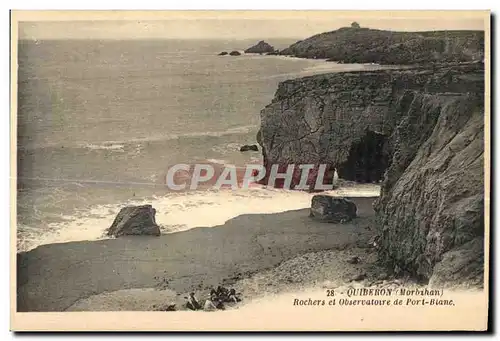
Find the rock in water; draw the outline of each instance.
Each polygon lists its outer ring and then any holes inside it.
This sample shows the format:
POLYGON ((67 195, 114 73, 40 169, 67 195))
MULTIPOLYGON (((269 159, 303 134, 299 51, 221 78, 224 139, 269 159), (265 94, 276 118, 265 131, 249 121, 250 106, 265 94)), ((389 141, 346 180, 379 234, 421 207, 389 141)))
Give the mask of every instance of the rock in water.
POLYGON ((247 151, 257 151, 259 150, 257 145, 253 144, 255 145, 245 145, 240 148, 241 153, 242 152, 247 151))
POLYGON ((228 52, 224 51, 222 52, 221 52, 217 55, 221 56, 228 55, 228 52))
POLYGON ((259 54, 266 53, 271 53, 275 51, 273 46, 264 41, 259 41, 257 44, 249 48, 244 51, 246 53, 261 53, 259 54))
POLYGON ((293 55, 301 58, 328 59, 345 63, 369 63, 402 65, 441 63, 465 62, 483 59, 484 53, 484 31, 452 31, 430 32, 395 32, 375 29, 351 27, 344 27, 337 30, 315 35, 295 43, 279 53, 283 55, 293 55))
POLYGON ((156 210, 150 205, 143 205, 141 206, 130 206, 122 208, 116 217, 112 225, 107 231, 107 235, 117 237, 125 235, 149 235, 160 236, 160 229, 155 220, 155 216, 156 210))
POLYGON ((312 199, 310 214, 310 217, 317 220, 334 223, 339 223, 342 221, 349 221, 356 217, 357 207, 353 202, 345 198, 338 198, 326 195, 315 195, 312 199))
MULTIPOLYGON (((272 165, 304 164, 318 162, 336 167, 340 179, 363 182, 382 181, 380 196, 373 205, 377 217, 374 226, 378 238, 372 242, 382 262, 393 268, 398 267, 412 275, 429 281, 432 276, 435 284, 448 280, 452 284, 458 281, 471 284, 483 282, 484 263, 471 241, 477 238, 484 240, 484 156, 484 63, 461 63, 409 69, 325 74, 281 82, 272 102, 261 111, 261 124, 258 140, 267 176, 260 182, 267 183, 272 165)), ((292 178, 291 188, 301 179, 292 178)))
POLYGON ((234 56, 239 56, 242 54, 238 51, 233 51, 229 53, 231 54, 229 55, 234 56))

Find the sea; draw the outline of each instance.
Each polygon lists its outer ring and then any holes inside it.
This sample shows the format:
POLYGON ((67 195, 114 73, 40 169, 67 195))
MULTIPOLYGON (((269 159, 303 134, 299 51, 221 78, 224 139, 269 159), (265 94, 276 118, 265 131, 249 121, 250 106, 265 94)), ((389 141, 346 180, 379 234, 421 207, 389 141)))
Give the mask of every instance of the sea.
MULTIPOLYGON (((239 152, 242 144, 255 144, 260 122, 260 110, 271 102, 279 82, 289 79, 327 72, 374 69, 372 65, 344 64, 282 56, 267 56, 263 55, 217 56, 222 51, 243 50, 257 42, 250 40, 20 40, 18 46, 17 167, 17 252, 26 251, 44 244, 105 238, 103 234, 121 208, 127 205, 150 204, 157 210, 156 220, 165 234, 197 227, 215 227, 240 214, 273 213, 309 207, 312 193, 270 188, 263 186, 237 190, 208 188, 197 191, 174 192, 165 187, 165 174, 169 167, 178 163, 208 163, 239 166, 262 162, 261 152, 239 152)), ((362 184, 334 190, 337 195, 373 196, 379 193, 379 186, 362 184)), ((283 48, 296 41, 292 39, 269 39, 276 48, 283 48)))

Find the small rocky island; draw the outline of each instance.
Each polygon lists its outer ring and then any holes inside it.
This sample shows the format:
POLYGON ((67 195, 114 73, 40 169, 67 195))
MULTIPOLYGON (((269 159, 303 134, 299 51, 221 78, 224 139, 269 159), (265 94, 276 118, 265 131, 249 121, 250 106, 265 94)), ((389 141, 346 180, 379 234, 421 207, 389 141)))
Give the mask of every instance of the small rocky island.
POLYGON ((255 45, 249 48, 244 51, 246 53, 257 53, 261 54, 268 53, 274 53, 275 51, 274 47, 262 40, 263 41, 260 41, 255 45))

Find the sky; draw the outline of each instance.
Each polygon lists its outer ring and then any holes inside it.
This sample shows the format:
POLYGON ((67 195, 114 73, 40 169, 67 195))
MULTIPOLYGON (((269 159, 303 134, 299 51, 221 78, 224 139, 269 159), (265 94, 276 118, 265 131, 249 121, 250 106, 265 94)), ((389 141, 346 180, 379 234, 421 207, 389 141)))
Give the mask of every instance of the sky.
POLYGON ((427 14, 416 16, 411 13, 351 13, 338 13, 330 11, 292 12, 205 12, 188 12, 171 13, 142 13, 130 12, 126 14, 100 12, 83 14, 81 12, 75 16, 74 12, 66 15, 43 15, 39 12, 29 16, 19 16, 19 38, 24 39, 145 39, 149 38, 178 39, 223 39, 278 38, 305 38, 318 33, 335 30, 341 27, 350 26, 351 22, 356 21, 363 27, 401 31, 448 30, 463 29, 480 30, 484 29, 484 20, 463 13, 459 15, 427 14))

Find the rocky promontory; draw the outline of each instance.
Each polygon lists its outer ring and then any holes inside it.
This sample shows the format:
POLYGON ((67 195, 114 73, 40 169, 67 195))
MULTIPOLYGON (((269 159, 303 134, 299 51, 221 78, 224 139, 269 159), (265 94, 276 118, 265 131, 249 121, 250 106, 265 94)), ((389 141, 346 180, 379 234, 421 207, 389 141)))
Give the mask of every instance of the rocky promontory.
POLYGON ((271 53, 275 52, 275 50, 273 46, 262 40, 263 41, 260 41, 255 45, 249 48, 244 51, 246 53, 257 53, 262 54, 267 53, 271 53))
POLYGON ((479 62, 395 70, 387 70, 325 74, 281 82, 271 104, 261 111, 261 128, 258 135, 264 158, 264 164, 269 173, 271 165, 277 164, 284 168, 290 164, 327 164, 338 172, 340 178, 362 182, 382 182, 381 195, 375 206, 377 214, 380 258, 396 273, 411 275, 443 286, 452 281, 452 285, 481 286, 483 281, 484 201, 483 155, 484 151, 484 65, 479 62))
MULTIPOLYGON (((116 310, 129 309, 135 305, 134 310, 152 310, 150 304, 166 304, 170 292, 182 301, 183 294, 193 291, 201 292, 221 284, 232 286, 236 280, 241 280, 273 268, 302 254, 326 250, 354 252, 359 255, 367 256, 373 252, 368 243, 374 233, 369 227, 373 225, 374 218, 372 205, 373 198, 351 198, 357 208, 357 218, 352 222, 341 224, 327 224, 310 219, 308 208, 273 214, 256 214, 240 215, 215 228, 202 227, 158 236, 124 236, 115 239, 62 243, 39 246, 35 249, 17 254, 17 296, 16 307, 18 312, 83 310, 87 299, 100 301, 100 307, 91 304, 86 310, 116 310), (109 305, 102 305, 102 296, 107 297, 109 305)), ((347 274, 345 263, 341 260, 341 264, 337 265, 349 278, 355 274, 356 268, 348 269, 353 273, 347 274)), ((310 272, 302 274, 310 279, 310 272)))
POLYGON ((448 62, 465 62, 482 60, 484 56, 484 31, 440 31, 418 32, 398 32, 356 27, 345 27, 334 31, 322 33, 297 42, 280 52, 281 55, 290 55, 303 58, 326 59, 343 63, 369 63, 402 65, 407 64, 418 64, 448 62))

